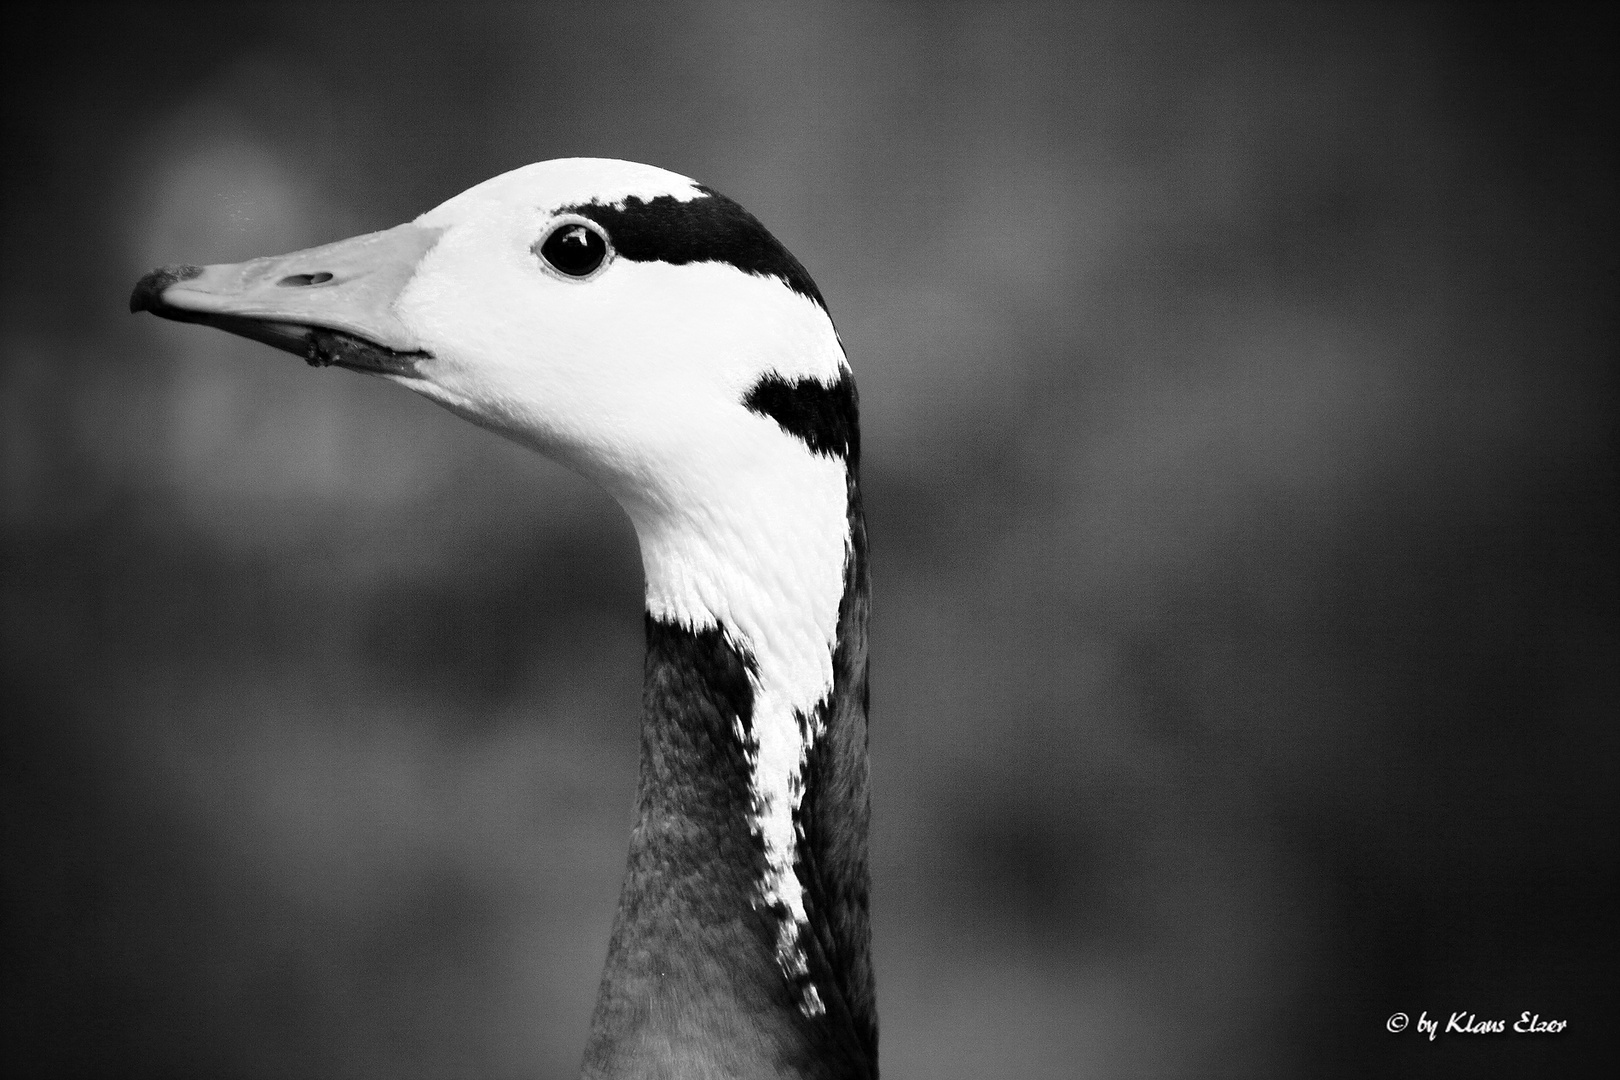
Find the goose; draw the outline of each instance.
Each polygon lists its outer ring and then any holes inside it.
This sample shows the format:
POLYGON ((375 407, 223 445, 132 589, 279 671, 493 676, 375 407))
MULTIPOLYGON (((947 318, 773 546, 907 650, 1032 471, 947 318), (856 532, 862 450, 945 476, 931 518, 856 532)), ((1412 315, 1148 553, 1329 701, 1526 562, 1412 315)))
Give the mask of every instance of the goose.
POLYGON ((650 165, 575 157, 530 164, 480 183, 406 224, 307 250, 235 264, 162 266, 139 279, 129 309, 215 327, 297 354, 315 366, 338 366, 394 382, 596 481, 625 509, 636 531, 645 577, 645 653, 638 791, 627 865, 584 1052, 584 1078, 877 1078, 877 1030, 869 930, 867 710, 868 551, 858 478, 860 448, 855 383, 824 298, 801 264, 740 204, 693 180, 650 165))

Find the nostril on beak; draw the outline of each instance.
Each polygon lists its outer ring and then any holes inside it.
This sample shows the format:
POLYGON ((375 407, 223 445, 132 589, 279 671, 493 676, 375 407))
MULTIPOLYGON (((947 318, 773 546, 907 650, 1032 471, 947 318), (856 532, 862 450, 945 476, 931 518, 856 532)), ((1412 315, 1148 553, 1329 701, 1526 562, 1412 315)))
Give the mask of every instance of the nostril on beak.
POLYGON ((278 282, 278 286, 289 287, 302 287, 322 284, 331 280, 334 276, 328 272, 319 272, 312 274, 298 274, 285 277, 278 282))

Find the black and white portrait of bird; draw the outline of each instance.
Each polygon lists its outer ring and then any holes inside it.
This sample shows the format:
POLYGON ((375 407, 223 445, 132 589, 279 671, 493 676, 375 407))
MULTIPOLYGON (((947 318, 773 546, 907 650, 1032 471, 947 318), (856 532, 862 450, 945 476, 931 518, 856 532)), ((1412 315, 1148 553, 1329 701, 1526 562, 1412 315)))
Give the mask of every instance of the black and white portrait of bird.
POLYGON ((646 632, 639 789, 628 863, 583 1061, 586 1078, 876 1078, 877 1032, 868 920, 867 555, 858 476, 860 444, 854 381, 824 299, 801 264, 747 210, 705 186, 660 168, 606 159, 558 159, 516 169, 473 187, 405 225, 304 251, 231 265, 162 267, 140 279, 130 309, 205 324, 399 384, 592 479, 617 499, 636 529, 645 574, 646 632))

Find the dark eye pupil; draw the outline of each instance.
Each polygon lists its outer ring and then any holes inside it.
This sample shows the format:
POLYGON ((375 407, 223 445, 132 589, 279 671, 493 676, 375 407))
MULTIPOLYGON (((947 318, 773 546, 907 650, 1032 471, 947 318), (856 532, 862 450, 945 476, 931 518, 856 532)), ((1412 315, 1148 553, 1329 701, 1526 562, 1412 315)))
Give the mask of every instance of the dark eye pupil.
POLYGON ((540 246, 539 253, 552 267, 569 276, 582 277, 591 274, 602 264, 607 254, 606 242, 601 235, 586 226, 577 223, 563 225, 551 233, 540 246))

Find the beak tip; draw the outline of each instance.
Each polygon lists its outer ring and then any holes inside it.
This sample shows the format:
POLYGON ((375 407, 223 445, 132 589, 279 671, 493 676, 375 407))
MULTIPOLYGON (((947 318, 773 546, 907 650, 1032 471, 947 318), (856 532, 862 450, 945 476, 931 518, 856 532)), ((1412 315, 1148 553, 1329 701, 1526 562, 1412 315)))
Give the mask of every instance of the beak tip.
POLYGON ((196 278, 202 275, 204 268, 194 265, 180 264, 166 266, 150 271, 137 282, 130 296, 129 305, 130 312, 150 311, 160 315, 165 305, 161 295, 167 288, 179 282, 196 278))

